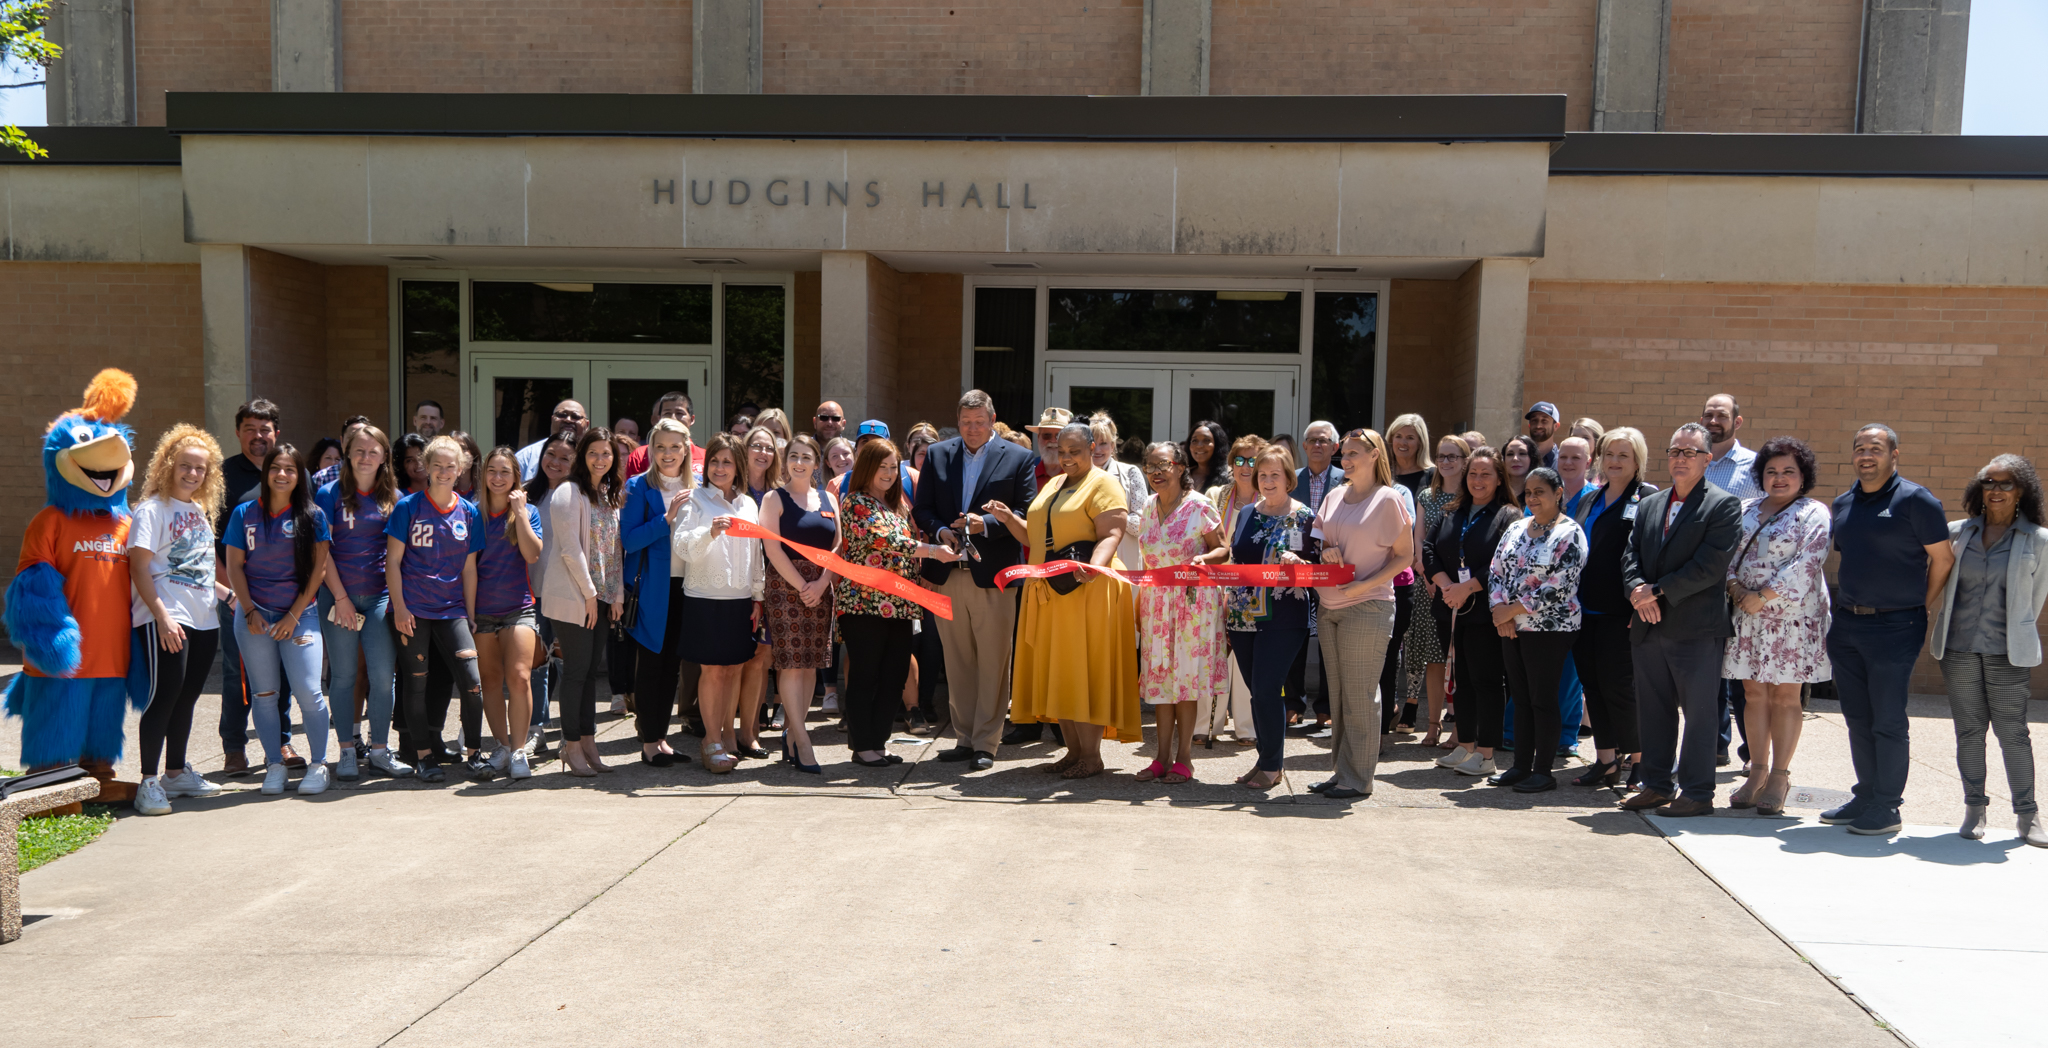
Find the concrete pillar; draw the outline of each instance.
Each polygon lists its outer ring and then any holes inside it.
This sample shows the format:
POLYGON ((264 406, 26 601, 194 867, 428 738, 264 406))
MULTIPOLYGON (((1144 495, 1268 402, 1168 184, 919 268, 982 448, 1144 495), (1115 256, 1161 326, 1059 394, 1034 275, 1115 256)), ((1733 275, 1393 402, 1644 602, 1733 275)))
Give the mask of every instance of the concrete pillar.
POLYGON ((1200 96, 1209 94, 1209 63, 1211 32, 1211 0, 1144 0, 1141 95, 1200 96))
POLYGON ((1522 392, 1528 316, 1531 259, 1486 258, 1476 262, 1476 311, 1472 416, 1475 428, 1500 442, 1521 430, 1523 412, 1522 392))
POLYGON ((692 0, 692 90, 696 93, 742 94, 762 92, 762 0, 692 0))
POLYGON ((251 301, 249 249, 242 245, 201 244, 199 248, 201 269, 205 426, 226 447, 234 446, 234 414, 249 396, 251 329, 251 301))
POLYGON ((859 251, 825 251, 823 255, 820 285, 819 398, 839 401, 852 424, 869 418, 889 419, 897 404, 897 357, 900 274, 875 257, 859 251))
POLYGON ((1929 134, 1961 134, 1970 0, 1866 0, 1861 81, 1857 114, 1858 133, 1929 134))
POLYGON ((46 119, 51 126, 130 126, 136 122, 133 20, 132 0, 72 0, 51 5, 46 36, 64 50, 61 57, 49 67, 46 92, 46 119))
POLYGON ((1600 0, 1597 14, 1594 83, 1591 127, 1592 131, 1645 132, 1662 131, 1668 58, 1670 0, 1600 0))
POLYGON ((273 92, 336 92, 341 90, 340 14, 339 0, 271 0, 273 77, 273 92))

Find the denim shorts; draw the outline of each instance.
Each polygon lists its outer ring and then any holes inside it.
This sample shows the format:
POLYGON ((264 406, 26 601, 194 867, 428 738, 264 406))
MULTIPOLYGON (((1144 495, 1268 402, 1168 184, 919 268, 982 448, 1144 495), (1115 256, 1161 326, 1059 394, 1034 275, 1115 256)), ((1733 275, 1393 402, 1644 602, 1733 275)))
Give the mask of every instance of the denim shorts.
POLYGON ((475 633, 479 635, 494 634, 511 627, 523 627, 538 633, 538 620, 534 606, 528 606, 512 613, 501 615, 478 615, 475 621, 475 633))

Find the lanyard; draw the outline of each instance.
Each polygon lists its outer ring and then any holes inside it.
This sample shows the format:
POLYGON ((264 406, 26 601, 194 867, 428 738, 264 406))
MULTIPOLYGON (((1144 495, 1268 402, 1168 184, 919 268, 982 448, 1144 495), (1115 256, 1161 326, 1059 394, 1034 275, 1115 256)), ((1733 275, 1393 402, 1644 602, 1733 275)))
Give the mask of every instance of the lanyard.
MULTIPOLYGON (((1459 565, 1462 570, 1467 568, 1465 557, 1465 539, 1474 525, 1485 519, 1475 506, 1471 511, 1466 522, 1461 529, 1458 546, 1459 565)), ((1490 509, 1492 504, 1488 503, 1490 509)))

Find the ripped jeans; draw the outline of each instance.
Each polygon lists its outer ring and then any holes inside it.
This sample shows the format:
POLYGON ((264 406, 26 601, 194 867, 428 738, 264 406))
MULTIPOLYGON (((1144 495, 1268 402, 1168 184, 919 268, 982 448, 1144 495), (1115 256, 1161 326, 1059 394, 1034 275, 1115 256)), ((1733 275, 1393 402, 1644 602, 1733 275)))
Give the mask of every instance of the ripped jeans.
MULTIPOLYGON (((287 640, 275 640, 267 633, 248 633, 246 617, 238 615, 223 624, 223 629, 238 630, 237 640, 251 698, 250 706, 267 765, 282 763, 283 724, 275 697, 285 678, 289 677, 292 695, 297 699, 309 749, 308 760, 314 764, 325 763, 330 729, 329 705, 321 686, 323 648, 317 605, 310 603, 293 624, 287 640)), ((264 622, 273 625, 283 618, 287 609, 258 608, 264 622)))
POLYGON ((428 751, 419 758, 423 764, 438 765, 444 753, 440 733, 447 713, 448 695, 428 697, 428 659, 431 650, 449 670, 464 697, 464 704, 480 706, 482 688, 475 643, 466 618, 430 619, 415 617, 412 637, 401 636, 400 676, 403 682, 403 707, 407 734, 416 748, 428 751))

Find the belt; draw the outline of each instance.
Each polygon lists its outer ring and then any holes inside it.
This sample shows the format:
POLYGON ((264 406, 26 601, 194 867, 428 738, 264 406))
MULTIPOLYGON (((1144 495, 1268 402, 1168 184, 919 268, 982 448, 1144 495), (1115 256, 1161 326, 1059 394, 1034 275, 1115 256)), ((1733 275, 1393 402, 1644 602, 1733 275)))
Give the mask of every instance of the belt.
POLYGON ((1842 603, 1838 602, 1834 606, 1836 610, 1859 616, 1868 616, 1913 610, 1921 606, 1910 606, 1887 608, 1882 608, 1842 603))

